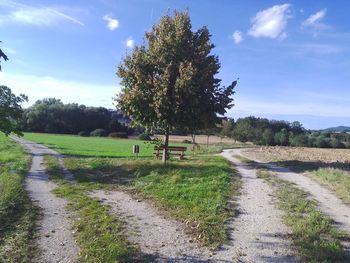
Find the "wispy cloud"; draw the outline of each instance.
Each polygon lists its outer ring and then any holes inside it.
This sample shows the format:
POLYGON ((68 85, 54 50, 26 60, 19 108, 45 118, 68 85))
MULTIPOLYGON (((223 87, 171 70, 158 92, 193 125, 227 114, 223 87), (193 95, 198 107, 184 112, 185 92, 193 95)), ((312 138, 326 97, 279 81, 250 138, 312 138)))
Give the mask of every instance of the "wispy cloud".
POLYGON ((342 52, 343 50, 342 48, 334 45, 326 44, 299 44, 294 47, 306 53, 312 53, 322 55, 330 54, 334 54, 342 52))
POLYGON ((103 21, 104 19, 107 23, 107 25, 106 25, 108 29, 112 31, 118 28, 119 26, 119 21, 116 19, 111 16, 113 15, 107 14, 103 16, 103 21))
POLYGON ((241 31, 237 30, 233 33, 232 38, 233 39, 235 44, 238 44, 242 42, 243 40, 243 35, 241 31))
POLYGON ((272 7, 258 12, 251 20, 252 25, 248 32, 248 36, 249 35, 256 38, 265 37, 274 39, 278 38, 279 39, 283 39, 288 35, 285 31, 286 26, 288 21, 291 17, 289 14, 291 5, 289 4, 284 4, 282 5, 276 5, 272 7))
POLYGON ((126 46, 129 48, 133 48, 134 46, 134 40, 130 37, 129 37, 126 42, 126 46))
POLYGON ((25 93, 29 98, 29 102, 26 106, 33 104, 36 100, 51 97, 59 98, 66 103, 77 102, 90 106, 96 106, 113 107, 112 102, 113 102, 112 98, 118 93, 119 89, 117 86, 111 85, 105 85, 74 81, 59 79, 49 76, 42 76, 23 74, 13 74, 5 72, 0 74, 0 84, 10 87, 15 94, 25 93))
POLYGON ((306 20, 302 22, 302 26, 305 27, 311 27, 315 29, 320 30, 329 28, 330 27, 326 25, 321 22, 326 15, 327 9, 323 9, 317 12, 318 13, 313 14, 306 19, 306 20))
POLYGON ((8 12, 0 16, 0 26, 4 24, 11 23, 25 24, 29 25, 40 26, 51 26, 57 24, 61 22, 70 22, 82 26, 85 24, 77 19, 73 17, 68 15, 63 11, 56 8, 52 8, 48 6, 33 6, 22 4, 17 2, 4 0, 5 1, 0 1, 0 7, 2 7, 8 12))

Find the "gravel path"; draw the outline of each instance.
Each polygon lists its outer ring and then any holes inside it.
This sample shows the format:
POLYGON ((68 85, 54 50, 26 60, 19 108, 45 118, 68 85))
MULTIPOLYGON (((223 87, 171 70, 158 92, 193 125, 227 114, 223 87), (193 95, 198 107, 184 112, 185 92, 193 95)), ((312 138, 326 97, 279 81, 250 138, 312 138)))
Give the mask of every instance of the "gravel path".
POLYGON ((231 224, 232 231, 230 235, 233 245, 225 246, 222 251, 218 251, 217 256, 235 262, 296 262, 293 256, 294 250, 287 237, 291 230, 282 223, 282 212, 274 207, 272 197, 273 191, 270 186, 262 179, 256 178, 256 171, 247 165, 242 163, 233 157, 235 151, 229 150, 224 150, 222 156, 235 164, 238 171, 242 178, 242 193, 238 201, 238 205, 239 215, 231 224))
MULTIPOLYGON (((52 190, 58 186, 50 181, 43 165, 43 155, 54 155, 60 157, 58 153, 41 145, 21 139, 13 136, 12 139, 23 145, 32 155, 32 164, 26 180, 26 189, 28 190, 30 198, 41 208, 42 216, 38 224, 40 225, 39 232, 39 238, 38 243, 42 253, 41 258, 37 261, 48 263, 60 262, 64 263, 73 262, 74 258, 78 255, 78 249, 70 228, 70 214, 65 211, 66 201, 63 199, 56 197, 52 190)), ((67 173, 66 176, 71 178, 71 174, 67 173)))
MULTIPOLYGON (((281 167, 268 163, 257 160, 254 160, 260 165, 265 167, 274 172, 275 175, 284 180, 294 183, 303 190, 309 193, 311 197, 315 199, 318 203, 319 209, 325 214, 332 218, 336 222, 336 226, 345 231, 350 233, 350 208, 346 205, 332 192, 311 179, 305 175, 298 173, 291 172, 288 168, 281 167)), ((245 155, 236 150, 236 154, 240 154, 244 156, 245 155)), ((250 158, 249 155, 245 157, 250 158)))
POLYGON ((108 192, 99 190, 89 193, 90 196, 100 199, 105 205, 109 205, 112 213, 117 214, 120 219, 125 222, 126 232, 131 243, 139 245, 142 253, 149 257, 148 262, 207 262, 209 258, 210 252, 204 248, 200 248, 189 236, 185 234, 183 225, 177 221, 165 218, 162 214, 145 201, 136 200, 126 193, 118 191, 108 192))

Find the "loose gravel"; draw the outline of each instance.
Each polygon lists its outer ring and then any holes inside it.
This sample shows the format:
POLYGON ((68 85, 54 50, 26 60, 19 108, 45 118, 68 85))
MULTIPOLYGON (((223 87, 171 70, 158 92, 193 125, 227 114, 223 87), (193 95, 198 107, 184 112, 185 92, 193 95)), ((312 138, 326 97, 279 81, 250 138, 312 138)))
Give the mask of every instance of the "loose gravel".
POLYGON ((206 249, 201 247, 193 241, 191 237, 185 234, 183 225, 179 222, 167 218, 153 207, 146 200, 137 200, 128 194, 120 191, 94 191, 89 193, 90 196, 101 200, 103 204, 110 206, 110 211, 118 216, 125 224, 126 232, 130 242, 139 246, 142 253, 149 257, 148 262, 207 262, 211 253, 206 249))
POLYGON ((295 250, 288 239, 288 235, 292 231, 282 223, 282 212, 274 206, 272 197, 273 189, 262 179, 256 177, 256 170, 233 157, 235 154, 234 150, 224 150, 222 156, 234 163, 242 179, 242 192, 238 202, 238 207, 239 215, 231 222, 230 227, 234 230, 230 233, 231 245, 224 246, 223 250, 218 252, 218 256, 232 262, 296 262, 294 256, 295 250))
MULTIPOLYGON (((50 181, 43 164, 43 155, 53 155, 60 157, 58 153, 41 145, 15 137, 13 139, 24 146, 32 155, 32 164, 26 180, 26 188, 32 201, 36 203, 41 208, 42 214, 41 218, 38 223, 39 227, 39 238, 38 242, 40 249, 42 252, 38 262, 53 263, 59 262, 66 263, 73 262, 75 257, 78 255, 78 248, 72 234, 70 215, 65 209, 67 203, 64 199, 56 197, 52 192, 57 186, 56 184, 50 181)), ((67 173, 67 176, 71 177, 72 176, 67 173)))

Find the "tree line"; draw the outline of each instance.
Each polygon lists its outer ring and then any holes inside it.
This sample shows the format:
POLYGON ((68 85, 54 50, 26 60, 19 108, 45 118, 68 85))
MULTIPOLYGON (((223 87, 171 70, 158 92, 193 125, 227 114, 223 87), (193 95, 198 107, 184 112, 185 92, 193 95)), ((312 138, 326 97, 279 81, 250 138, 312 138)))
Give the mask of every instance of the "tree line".
POLYGON ((116 111, 109 110, 102 107, 88 107, 74 103, 64 104, 61 100, 53 98, 47 98, 45 99, 36 101, 36 103, 24 110, 19 125, 20 130, 27 132, 40 132, 47 133, 70 134, 77 134, 88 135, 96 129, 100 129, 106 135, 113 132, 120 132, 131 133, 134 131, 118 121, 124 116, 116 111))
POLYGON ((224 120, 221 126, 221 135, 233 138, 236 140, 243 142, 251 142, 257 145, 264 145, 273 146, 277 145, 282 146, 310 147, 327 148, 350 148, 350 134, 344 132, 340 133, 315 131, 306 130, 299 121, 292 122, 272 120, 251 116, 244 118, 239 118, 235 123, 232 119, 224 120))

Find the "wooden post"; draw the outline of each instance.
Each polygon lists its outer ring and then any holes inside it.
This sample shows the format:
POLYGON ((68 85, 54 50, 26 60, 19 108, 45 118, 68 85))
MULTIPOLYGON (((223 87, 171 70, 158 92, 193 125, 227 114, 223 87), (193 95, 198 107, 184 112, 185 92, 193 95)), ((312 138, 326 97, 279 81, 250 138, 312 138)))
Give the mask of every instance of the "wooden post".
POLYGON ((163 153, 162 160, 165 165, 167 159, 168 153, 169 137, 169 129, 167 128, 165 133, 164 140, 163 153))

